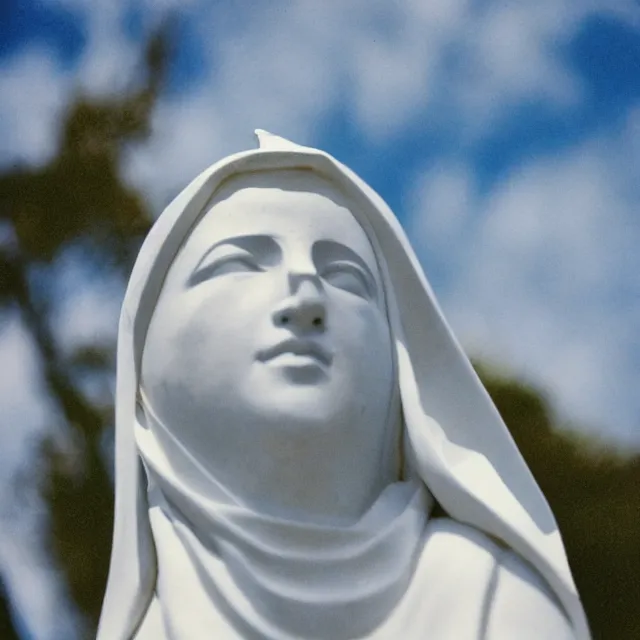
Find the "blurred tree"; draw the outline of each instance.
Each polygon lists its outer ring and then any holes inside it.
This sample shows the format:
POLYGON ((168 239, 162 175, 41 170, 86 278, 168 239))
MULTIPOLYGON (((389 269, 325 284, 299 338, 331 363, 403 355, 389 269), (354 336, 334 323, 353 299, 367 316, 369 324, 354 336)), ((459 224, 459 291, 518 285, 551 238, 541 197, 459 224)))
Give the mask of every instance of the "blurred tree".
POLYGON ((14 626, 9 604, 6 597, 6 593, 1 578, 0 580, 0 637, 4 640, 19 640, 19 636, 14 626))
POLYGON ((142 239, 150 227, 151 218, 142 198, 120 178, 121 159, 127 145, 143 140, 150 132, 150 117, 162 83, 167 56, 168 32, 163 26, 148 42, 138 87, 123 96, 101 100, 78 98, 62 120, 59 151, 51 163, 40 169, 17 168, 0 176, 0 227, 6 240, 0 246, 0 311, 17 310, 39 354, 44 381, 62 422, 42 441, 37 469, 40 492, 49 508, 49 528, 44 542, 55 564, 61 569, 70 595, 87 622, 88 633, 94 637, 107 574, 112 534, 113 500, 108 457, 104 455, 105 441, 112 437, 113 396, 96 399, 85 392, 81 382, 88 377, 99 379, 113 375, 113 345, 89 345, 67 354, 58 343, 52 324, 56 309, 55 266, 70 248, 81 252, 86 265, 98 277, 125 279, 142 239))
MULTIPOLYGON (((86 392, 86 379, 112 379, 114 368, 114 344, 89 344, 69 354, 61 348, 54 331, 56 264, 69 248, 82 249, 86 267, 98 277, 120 277, 123 285, 139 245, 152 220, 142 198, 121 180, 120 169, 124 149, 149 134, 150 115, 160 89, 167 55, 167 33, 162 31, 148 43, 143 86, 124 96, 104 101, 79 99, 71 106, 62 123, 59 154, 42 169, 15 169, 0 176, 0 274, 0 310, 18 310, 39 354, 46 388, 58 407, 61 424, 42 443, 38 466, 40 492, 49 508, 49 528, 45 542, 53 560, 60 569, 74 603, 87 620, 88 636, 94 635, 106 581, 112 535, 113 493, 104 441, 112 437, 113 398, 109 395, 97 398, 86 392)), ((503 379, 479 367, 482 377, 554 511, 563 533, 572 567, 596 639, 635 640, 640 637, 640 490, 640 457, 625 459, 599 451, 556 430, 546 402, 539 392, 510 380, 503 379)), ((0 591, 0 637, 13 637, 1 626, 7 618, 0 591)))
POLYGON ((555 429, 547 402, 536 390, 490 373, 480 366, 479 372, 489 392, 554 512, 563 536, 575 580, 589 619, 595 640, 631 640, 640 638, 640 456, 625 458, 555 429))

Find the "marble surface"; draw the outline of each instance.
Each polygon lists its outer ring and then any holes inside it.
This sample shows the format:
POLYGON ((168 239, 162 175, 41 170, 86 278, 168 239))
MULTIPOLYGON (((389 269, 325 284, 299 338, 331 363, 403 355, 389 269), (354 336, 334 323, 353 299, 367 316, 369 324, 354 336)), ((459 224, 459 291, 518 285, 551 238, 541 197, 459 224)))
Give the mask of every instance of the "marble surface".
POLYGON ((490 400, 443 317, 428 282, 394 214, 370 187, 329 155, 259 131, 259 148, 223 159, 198 176, 163 212, 143 245, 127 288, 119 331, 116 412, 116 511, 112 559, 98 639, 267 638, 271 639, 428 638, 434 639, 589 638, 588 628, 553 515, 490 400), (436 501, 448 517, 430 517, 436 501))

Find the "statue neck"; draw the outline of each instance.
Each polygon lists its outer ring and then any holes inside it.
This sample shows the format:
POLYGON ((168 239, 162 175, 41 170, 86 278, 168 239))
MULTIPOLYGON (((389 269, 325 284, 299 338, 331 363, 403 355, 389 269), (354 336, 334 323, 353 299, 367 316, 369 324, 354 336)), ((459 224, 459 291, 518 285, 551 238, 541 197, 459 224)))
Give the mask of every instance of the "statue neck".
POLYGON ((288 520, 318 524, 345 525, 357 521, 375 501, 386 486, 399 479, 400 413, 394 412, 398 417, 376 430, 372 425, 310 424, 299 425, 246 422, 225 421, 224 438, 210 437, 216 446, 204 446, 196 451, 189 451, 180 441, 180 429, 165 425, 147 403, 143 401, 146 425, 155 437, 170 463, 185 472, 185 459, 203 471, 223 488, 228 500, 238 503, 258 513, 288 520))

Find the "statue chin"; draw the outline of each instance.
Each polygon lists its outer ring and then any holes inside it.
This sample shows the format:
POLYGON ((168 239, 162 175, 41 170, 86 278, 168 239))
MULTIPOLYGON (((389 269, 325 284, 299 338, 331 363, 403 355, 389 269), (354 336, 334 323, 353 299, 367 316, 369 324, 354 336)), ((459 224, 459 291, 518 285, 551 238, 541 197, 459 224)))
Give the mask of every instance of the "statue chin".
MULTIPOLYGON (((251 385, 244 398, 244 402, 257 421, 268 424, 270 429, 282 427, 286 431, 300 427, 311 428, 326 432, 336 429, 344 432, 352 426, 356 427, 358 422, 367 422, 373 418, 364 406, 359 406, 357 399, 363 396, 363 390, 350 380, 338 375, 333 378, 324 371, 316 368, 308 370, 283 366, 275 370, 260 372, 260 384, 251 385)), ((372 434, 378 431, 373 424, 367 424, 367 430, 372 434)))

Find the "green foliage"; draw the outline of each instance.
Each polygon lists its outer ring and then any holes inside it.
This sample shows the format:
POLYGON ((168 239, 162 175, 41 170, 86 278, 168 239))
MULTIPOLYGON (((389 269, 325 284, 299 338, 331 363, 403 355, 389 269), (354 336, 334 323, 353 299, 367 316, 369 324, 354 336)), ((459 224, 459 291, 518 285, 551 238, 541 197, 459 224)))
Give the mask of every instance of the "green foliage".
POLYGON ((594 639, 611 640, 631 640, 640 638, 640 498, 640 456, 623 458, 616 454, 595 448, 556 430, 546 401, 535 390, 511 380, 494 376, 480 368, 481 377, 554 512, 564 540, 575 580, 589 619, 594 639))

